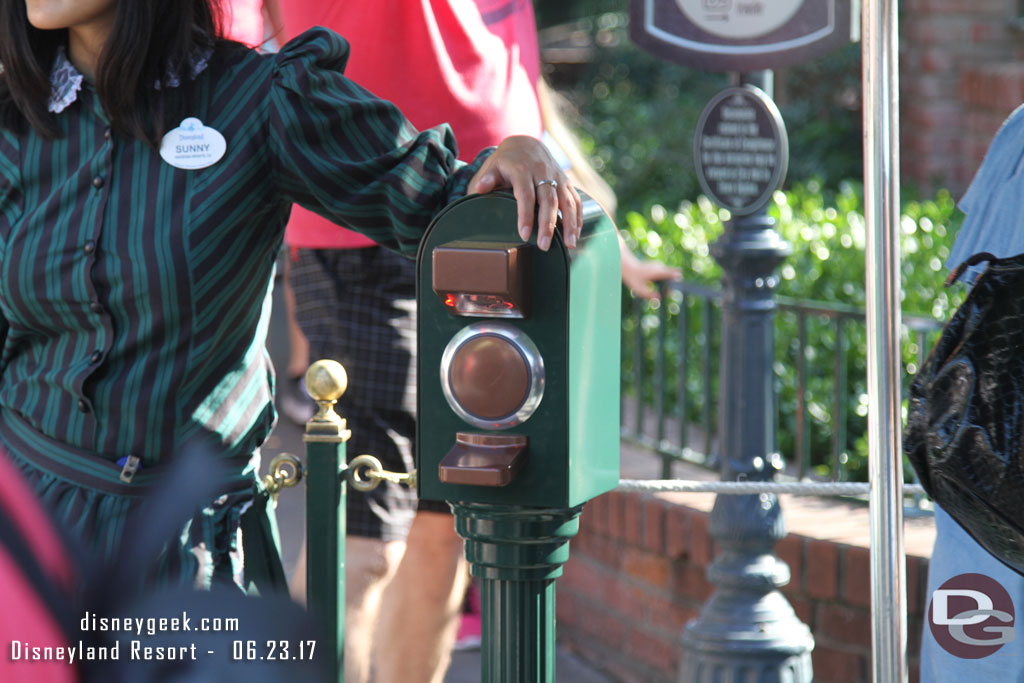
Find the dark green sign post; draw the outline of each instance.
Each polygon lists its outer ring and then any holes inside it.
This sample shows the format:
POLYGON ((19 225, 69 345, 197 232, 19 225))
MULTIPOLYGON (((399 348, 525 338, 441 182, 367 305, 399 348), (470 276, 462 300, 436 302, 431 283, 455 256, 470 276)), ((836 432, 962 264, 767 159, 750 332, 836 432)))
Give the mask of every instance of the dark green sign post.
MULTIPOLYGON (((732 213, 722 236, 711 248, 724 270, 719 426, 722 480, 770 481, 783 465, 776 451, 773 377, 776 268, 792 250, 775 229, 766 207, 784 179, 789 154, 784 124, 772 100, 772 74, 768 69, 805 62, 859 38, 859 0, 631 0, 631 36, 637 44, 660 57, 700 69, 733 72, 734 85, 710 100, 701 117, 693 145, 700 185, 711 199, 732 213)), ((811 662, 812 637, 778 589, 790 580, 789 567, 774 554, 774 546, 786 533, 776 495, 718 496, 710 517, 709 530, 719 550, 707 573, 716 589, 698 617, 684 627, 684 654, 679 677, 680 683, 708 683, 727 680, 809 683, 813 677, 811 662)))
POLYGON ((594 202, 585 202, 583 234, 576 249, 569 251, 557 236, 548 253, 516 238, 516 202, 509 193, 470 196, 451 205, 435 220, 422 242, 418 259, 418 491, 421 498, 452 502, 457 530, 466 541, 466 554, 482 592, 482 680, 492 683, 544 683, 554 681, 555 606, 554 581, 561 574, 584 502, 619 485, 619 435, 620 291, 619 250, 613 224, 594 202))

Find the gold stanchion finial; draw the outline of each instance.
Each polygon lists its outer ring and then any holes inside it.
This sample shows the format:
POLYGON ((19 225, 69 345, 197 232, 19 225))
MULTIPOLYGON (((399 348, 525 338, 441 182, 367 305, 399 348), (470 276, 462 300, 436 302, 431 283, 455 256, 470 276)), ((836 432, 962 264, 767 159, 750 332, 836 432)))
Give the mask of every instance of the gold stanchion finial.
POLYGON ((306 389, 310 396, 317 402, 324 401, 334 402, 343 395, 347 388, 347 374, 343 366, 336 361, 327 359, 315 361, 308 369, 305 376, 306 389))
POLYGON ((323 359, 312 364, 306 372, 305 381, 307 391, 319 407, 317 414, 306 423, 305 441, 331 440, 347 440, 351 433, 346 428, 346 422, 334 410, 334 405, 347 389, 347 373, 341 364, 333 360, 323 359))

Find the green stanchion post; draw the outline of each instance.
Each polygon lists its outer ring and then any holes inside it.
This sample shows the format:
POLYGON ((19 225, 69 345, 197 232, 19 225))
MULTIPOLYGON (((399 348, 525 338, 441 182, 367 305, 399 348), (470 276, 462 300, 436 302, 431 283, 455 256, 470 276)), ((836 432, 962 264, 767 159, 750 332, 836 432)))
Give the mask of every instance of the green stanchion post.
POLYGON ((457 532, 466 540, 466 556, 480 585, 482 614, 481 680, 491 683, 552 683, 555 679, 555 579, 562 575, 562 567, 569 557, 569 540, 578 533, 581 507, 548 509, 478 503, 455 503, 454 508, 457 532))
POLYGON ((346 467, 346 442, 350 435, 346 422, 334 412, 333 406, 347 388, 347 376, 343 367, 335 361, 321 360, 311 366, 305 375, 307 390, 319 406, 318 413, 307 423, 305 437, 307 460, 306 466, 307 506, 306 518, 307 586, 307 607, 321 622, 324 638, 323 646, 325 655, 333 650, 334 655, 328 664, 329 680, 344 682, 345 563, 346 511, 346 484, 342 475, 346 467))

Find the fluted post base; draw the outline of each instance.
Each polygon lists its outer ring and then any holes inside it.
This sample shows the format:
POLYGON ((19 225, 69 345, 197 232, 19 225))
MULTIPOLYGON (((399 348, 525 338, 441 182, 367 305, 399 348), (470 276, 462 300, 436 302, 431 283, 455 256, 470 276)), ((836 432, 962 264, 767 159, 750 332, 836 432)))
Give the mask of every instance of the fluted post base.
POLYGON ((551 509, 468 503, 457 503, 453 505, 457 531, 466 541, 466 554, 473 574, 479 581, 482 605, 481 680, 491 683, 553 683, 555 675, 555 579, 562 574, 562 566, 568 559, 569 541, 578 531, 581 506, 569 509, 551 509))

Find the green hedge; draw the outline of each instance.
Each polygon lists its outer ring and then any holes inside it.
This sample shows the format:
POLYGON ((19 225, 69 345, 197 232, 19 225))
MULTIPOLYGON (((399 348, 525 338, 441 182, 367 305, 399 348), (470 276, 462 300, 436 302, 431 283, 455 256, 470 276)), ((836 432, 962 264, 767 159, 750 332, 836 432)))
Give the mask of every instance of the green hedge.
MULTIPOLYGON (((840 303, 861 308, 865 306, 865 229, 861 184, 843 181, 835 192, 826 191, 814 180, 777 193, 771 211, 781 235, 793 246, 793 254, 780 266, 777 294, 798 299, 840 303)), ((929 199, 904 202, 900 229, 903 284, 902 310, 908 315, 923 315, 942 322, 963 298, 962 287, 944 288, 947 273, 944 264, 960 219, 948 191, 929 199)), ((621 225, 636 251, 682 268, 686 280, 717 287, 720 283, 721 269, 709 252, 709 245, 718 238, 729 215, 701 197, 695 202, 683 201, 674 212, 655 204, 647 213, 629 212, 621 225)), ((828 474, 834 425, 832 357, 837 341, 833 326, 813 317, 808 320, 806 357, 809 367, 806 395, 810 422, 811 462, 818 474, 828 474)), ((866 344, 863 324, 847 324, 844 344, 849 393, 846 403, 848 437, 845 446, 845 478, 866 479, 866 344)), ((779 314, 777 321, 775 377, 777 381, 779 417, 778 446, 782 453, 791 458, 795 442, 798 338, 796 316, 779 314)), ((700 415, 703 367, 690 357, 686 397, 689 415, 700 415)), ((632 377, 634 352, 631 342, 635 321, 627 319, 624 352, 624 378, 632 377)), ((698 310, 689 310, 690 338, 717 345, 717 339, 707 340, 698 310)), ((919 349, 912 339, 903 345, 903 362, 909 374, 915 372, 919 349)), ((658 326, 657 303, 641 319, 646 338, 653 339, 658 326)), ((669 335, 668 377, 678 365, 680 344, 669 335)), ((670 315, 679 315, 681 298, 673 295, 664 302, 670 315)), ((645 352, 646 377, 653 371, 654 352, 650 345, 645 352)), ((678 409, 674 386, 669 390, 667 410, 678 409)), ((653 404, 653 393, 648 387, 644 400, 653 404)), ((636 388, 627 384, 627 392, 635 394, 636 388)))

